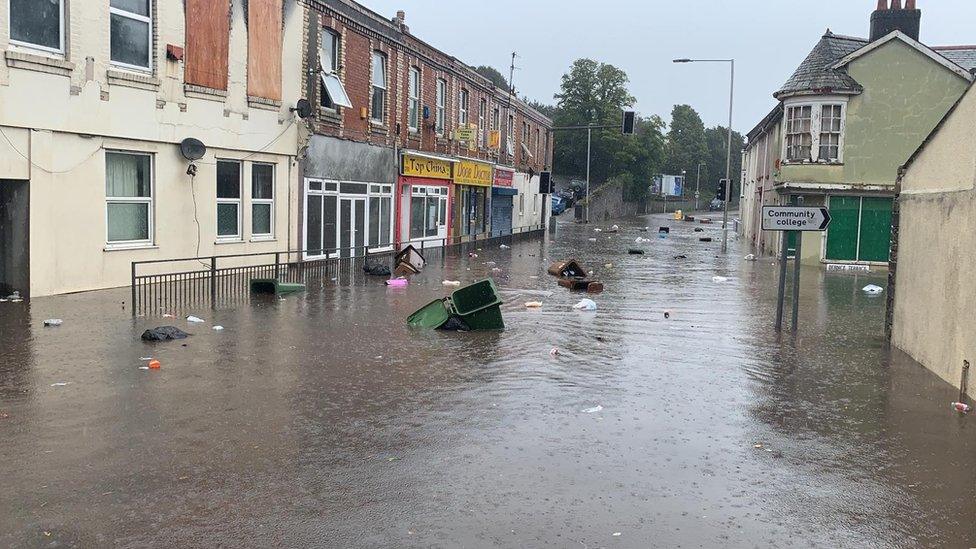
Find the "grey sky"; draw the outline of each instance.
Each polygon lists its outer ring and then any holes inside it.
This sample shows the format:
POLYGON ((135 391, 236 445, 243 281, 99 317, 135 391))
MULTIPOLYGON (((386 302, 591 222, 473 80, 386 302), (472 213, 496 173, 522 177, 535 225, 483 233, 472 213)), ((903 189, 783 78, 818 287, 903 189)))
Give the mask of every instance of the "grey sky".
MULTIPOLYGON (((582 56, 613 64, 627 71, 640 114, 659 114, 668 121, 673 104, 688 103, 700 112, 707 125, 726 124, 728 71, 723 65, 672 65, 671 60, 678 57, 735 57, 737 61, 736 107, 733 126, 742 132, 752 128, 775 104, 771 94, 786 80, 828 27, 835 33, 866 37, 876 0, 607 0, 592 2, 573 0, 501 0, 465 2, 450 0, 360 0, 368 7, 391 18, 399 8, 407 11, 407 22, 413 34, 469 64, 495 66, 507 76, 511 51, 519 52, 516 87, 529 98, 550 102, 571 62, 582 56)), ((922 11, 922 42, 932 45, 976 44, 976 0, 917 0, 922 11)))

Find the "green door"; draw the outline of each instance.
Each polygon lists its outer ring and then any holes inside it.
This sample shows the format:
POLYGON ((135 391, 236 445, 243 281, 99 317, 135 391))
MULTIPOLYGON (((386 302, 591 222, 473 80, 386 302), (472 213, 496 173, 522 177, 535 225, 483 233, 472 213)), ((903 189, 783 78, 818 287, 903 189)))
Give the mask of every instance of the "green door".
POLYGON ((831 195, 829 202, 829 210, 832 219, 827 236, 826 259, 837 261, 853 261, 857 260, 858 234, 858 226, 860 214, 860 197, 854 197, 831 195))
POLYGON ((871 198, 865 197, 862 202, 859 259, 860 261, 883 262, 888 262, 890 258, 891 224, 892 220, 892 199, 886 198, 871 198))

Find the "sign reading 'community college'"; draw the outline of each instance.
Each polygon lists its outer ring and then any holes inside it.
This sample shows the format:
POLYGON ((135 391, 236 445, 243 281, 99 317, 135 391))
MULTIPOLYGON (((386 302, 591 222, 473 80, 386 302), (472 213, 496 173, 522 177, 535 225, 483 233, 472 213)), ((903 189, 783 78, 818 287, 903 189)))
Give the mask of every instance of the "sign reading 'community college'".
POLYGON ((829 225, 831 220, 830 214, 826 208, 811 207, 773 206, 765 206, 762 211, 762 228, 766 231, 799 231, 804 232, 825 231, 829 225))

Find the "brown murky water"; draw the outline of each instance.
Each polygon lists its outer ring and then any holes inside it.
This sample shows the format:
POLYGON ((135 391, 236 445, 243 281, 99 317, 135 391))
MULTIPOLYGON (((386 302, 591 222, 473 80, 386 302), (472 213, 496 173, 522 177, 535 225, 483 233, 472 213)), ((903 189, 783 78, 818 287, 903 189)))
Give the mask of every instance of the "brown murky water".
POLYGON ((805 272, 801 336, 779 339, 771 332, 776 270, 770 262, 744 263, 738 242, 725 257, 717 244, 700 244, 690 226, 654 218, 641 224, 676 226, 667 240, 626 225, 618 236, 562 224, 551 240, 518 243, 511 250, 483 249, 478 258, 454 257, 432 266, 407 289, 387 289, 375 281, 317 288, 283 301, 263 301, 231 310, 191 311, 209 322, 188 327, 192 339, 152 346, 137 340, 143 329, 165 323, 162 319, 131 319, 121 305, 124 290, 0 304, 0 546, 538 547, 969 547, 976 544, 975 422, 949 412, 955 391, 904 358, 889 359, 881 344, 884 298, 869 298, 859 290, 869 282, 883 285, 884 275, 825 275, 815 268, 805 272), (403 319, 416 308, 445 293, 441 279, 471 281, 491 274, 490 260, 504 271, 494 276, 504 291, 506 332, 448 335, 407 329, 403 319), (549 261, 575 255, 607 284, 595 314, 571 311, 577 299, 544 273, 549 261), (638 236, 653 238, 644 257, 625 255, 638 236), (164 364, 160 371, 139 370, 150 355, 164 364), (61 328, 40 327, 51 316, 66 320, 61 328), (523 302, 543 300, 542 310, 526 310, 523 302))

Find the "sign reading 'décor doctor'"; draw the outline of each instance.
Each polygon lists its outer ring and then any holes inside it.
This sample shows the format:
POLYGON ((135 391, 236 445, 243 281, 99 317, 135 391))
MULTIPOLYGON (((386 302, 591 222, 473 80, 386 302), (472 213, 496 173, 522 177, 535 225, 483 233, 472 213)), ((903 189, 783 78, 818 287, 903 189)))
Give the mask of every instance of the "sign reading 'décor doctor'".
POLYGON ((825 231, 831 222, 830 214, 826 208, 813 207, 765 206, 762 211, 762 228, 766 231, 797 231, 806 232, 825 231))

